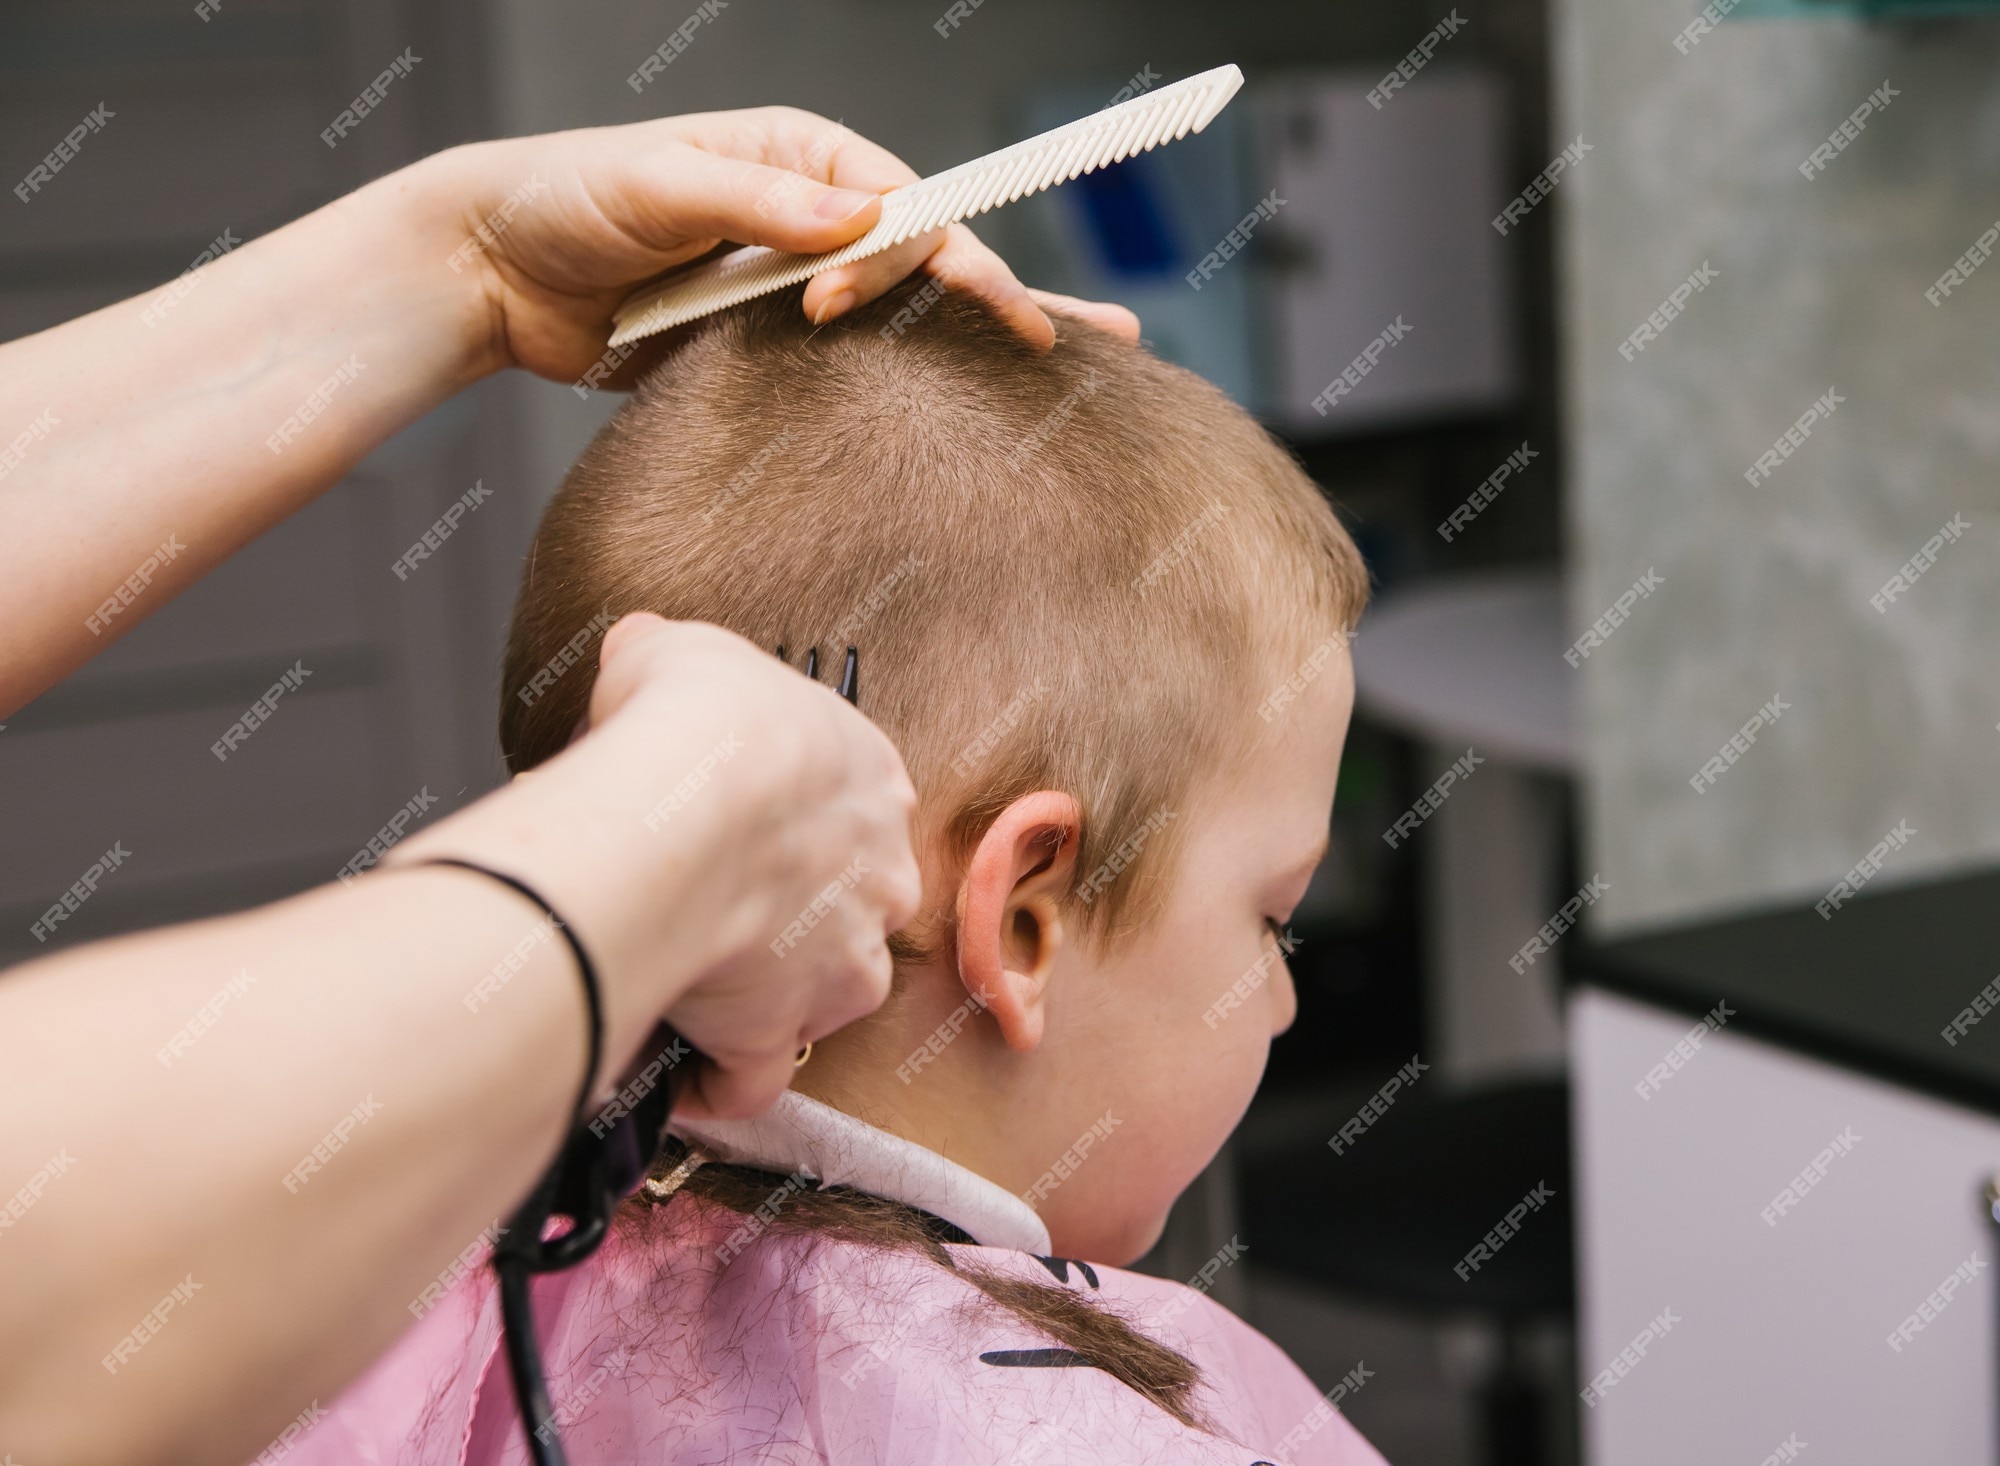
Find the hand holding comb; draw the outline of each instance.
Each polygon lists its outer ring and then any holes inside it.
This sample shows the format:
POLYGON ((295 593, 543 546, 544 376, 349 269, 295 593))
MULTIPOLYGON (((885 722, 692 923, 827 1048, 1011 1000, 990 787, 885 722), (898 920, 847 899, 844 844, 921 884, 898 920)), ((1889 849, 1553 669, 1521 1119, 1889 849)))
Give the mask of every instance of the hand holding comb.
POLYGON ((1204 128, 1241 87, 1243 76, 1233 63, 1189 77, 1016 144, 883 194, 880 220, 861 238, 836 250, 816 255, 789 254, 760 246, 745 247, 639 290, 618 309, 610 345, 620 346, 810 278, 820 272, 880 253, 916 236, 971 217, 1204 128))

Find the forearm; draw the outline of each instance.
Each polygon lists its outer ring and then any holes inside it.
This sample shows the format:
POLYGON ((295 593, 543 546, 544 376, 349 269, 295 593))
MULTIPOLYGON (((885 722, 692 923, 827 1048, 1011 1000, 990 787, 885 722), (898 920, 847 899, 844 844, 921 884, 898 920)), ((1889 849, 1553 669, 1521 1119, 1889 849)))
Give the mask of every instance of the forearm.
POLYGON ((497 365, 477 270, 452 271, 446 260, 463 232, 419 171, 451 166, 448 155, 396 173, 202 267, 164 310, 151 292, 0 348, 0 637, 0 717, 41 693, 236 550, 332 485, 382 440, 497 365))
MULTIPOLYGON (((834 122, 778 107, 469 145, 421 161, 202 267, 162 299, 158 290, 0 348, 0 694, 0 718, 49 687, 231 553, 330 486, 381 440, 480 376, 512 364, 566 382, 601 362, 613 310, 632 287, 729 239, 813 255, 853 241, 879 218, 877 195, 915 179, 907 166, 834 122)), ((1025 289, 960 225, 816 276, 803 297, 811 314, 877 295, 919 264, 984 297, 1027 338, 1046 348, 1054 331, 1025 289)), ((1138 325, 1125 311, 1064 303, 1135 339, 1138 325)), ((611 382, 629 385, 641 364, 620 361, 611 382)))
MULTIPOLYGON (((725 631, 627 618, 605 640, 589 735, 535 771, 395 847, 383 869, 255 911, 83 947, 0 974, 0 1438, 28 1461, 248 1460, 316 1398, 324 1405, 412 1321, 412 1308, 455 1262, 476 1267, 490 1238, 553 1160, 577 1105, 589 1038, 582 984, 567 942, 532 901, 481 874, 417 861, 462 857, 529 882, 569 924, 597 968, 605 1027, 596 1094, 606 1097, 663 1013, 710 1059, 774 1057, 781 1089, 800 1033, 827 1033, 881 1000, 858 955, 817 976, 810 954, 781 963, 766 948, 783 915, 802 909, 846 851, 915 889, 907 838, 908 783, 885 739, 834 695, 725 631), (646 819, 730 729, 765 730, 669 825, 646 819), (171 1296, 162 1328, 148 1321, 171 1296)), ((832 943, 847 929, 873 943, 915 903, 871 905, 872 889, 853 891, 814 936, 832 943)))
POLYGON ((17 1205, 0 1222, 0 1434, 25 1461, 248 1460, 316 1398, 323 1406, 411 1321, 425 1290, 511 1211, 552 1158, 572 1113, 584 1063, 588 1024, 573 961, 528 901, 476 875, 429 869, 380 873, 258 911, 87 947, 19 969, 0 982, 0 1187, 17 1205), (182 1293, 155 1334, 145 1320, 179 1286, 182 1293), (40 1172, 38 1193, 16 1193, 40 1172))

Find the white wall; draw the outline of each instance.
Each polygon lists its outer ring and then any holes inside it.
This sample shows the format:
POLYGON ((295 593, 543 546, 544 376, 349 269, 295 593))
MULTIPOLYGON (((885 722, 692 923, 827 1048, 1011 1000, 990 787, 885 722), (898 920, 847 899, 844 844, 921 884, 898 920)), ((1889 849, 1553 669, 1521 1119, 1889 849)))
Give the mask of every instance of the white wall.
POLYGON ((1593 148, 1558 188, 1573 540, 1571 616, 1579 632, 1651 567, 1665 582, 1584 664, 1589 867, 1612 883, 1597 916, 1610 927, 1823 893, 1903 819, 1918 833, 1879 877, 1885 884, 2000 856, 2000 652, 1991 632, 2000 619, 2000 355, 2000 265, 1934 307, 1924 292, 2000 215, 2000 19, 1870 25, 1844 19, 1729 20, 1681 53, 1673 38, 1701 8, 1696 0, 1566 0, 1556 7, 1558 133, 1593 148), (1713 789, 1697 794, 1687 782, 1775 694, 1792 705, 1713 789), (1846 398, 1769 480, 1752 487, 1744 473, 1829 386, 1846 398), (1869 600, 1956 513, 1973 527, 1884 615, 1869 600), (1618 345, 1704 261, 1720 274, 1630 363, 1618 345), (1816 178, 1798 167, 1886 79, 1900 92, 1816 178))

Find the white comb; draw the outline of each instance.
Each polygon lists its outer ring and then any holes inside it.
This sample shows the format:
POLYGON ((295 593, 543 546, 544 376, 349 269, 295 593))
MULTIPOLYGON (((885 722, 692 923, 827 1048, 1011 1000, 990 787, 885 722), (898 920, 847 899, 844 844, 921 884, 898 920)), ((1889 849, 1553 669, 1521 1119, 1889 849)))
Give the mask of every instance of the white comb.
POLYGON ((611 346, 619 346, 808 279, 823 271, 880 253, 923 233, 973 216, 1205 128, 1242 85, 1242 73, 1233 63, 1201 73, 882 195, 881 219, 865 235, 840 249, 816 255, 787 254, 759 246, 746 247, 635 293, 616 311, 611 346))

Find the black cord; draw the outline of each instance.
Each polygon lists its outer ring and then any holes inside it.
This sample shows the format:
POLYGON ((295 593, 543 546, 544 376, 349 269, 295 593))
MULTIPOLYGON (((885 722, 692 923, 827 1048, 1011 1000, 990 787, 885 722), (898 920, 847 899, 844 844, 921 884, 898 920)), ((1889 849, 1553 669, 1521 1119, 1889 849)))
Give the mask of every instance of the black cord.
MULTIPOLYGON (((574 1232, 545 1247, 541 1233, 557 1206, 569 1169, 565 1164, 577 1148, 602 1058, 604 1031, 602 997, 595 967, 572 928, 546 899, 521 879, 459 857, 435 857, 407 862, 407 866, 445 866, 466 870, 498 881, 541 907, 550 923, 562 934, 577 962, 590 1013, 589 1061, 574 1112, 576 1117, 562 1153, 515 1216, 496 1246, 493 1261, 499 1283, 504 1336, 512 1380, 532 1455, 538 1466, 567 1466, 567 1458, 558 1433, 535 1328, 529 1285, 532 1275, 577 1260, 603 1238, 601 1220, 587 1240, 574 1232), (560 1244, 584 1242, 582 1252, 560 1244), (564 1261, 554 1256, 559 1247, 564 1261)), ((577 1229, 585 1228, 585 1218, 578 1216, 577 1229)))
MULTIPOLYGON (((607 1234, 615 1207, 640 1184, 661 1146, 674 1105, 692 1067, 683 1061, 699 1057, 666 1022, 658 1023, 640 1056, 645 1065, 605 1114, 585 1124, 602 1057, 604 1034, 602 1000, 596 970, 580 940, 547 900, 521 879, 459 857, 432 857, 407 864, 456 867, 496 880, 538 905, 567 942, 578 963, 590 1014, 589 1060, 571 1131, 557 1158, 503 1231, 494 1250, 507 1355, 531 1455, 538 1466, 568 1466, 551 1405, 534 1323, 530 1285, 533 1274, 572 1267, 592 1254, 607 1234), (571 1229, 545 1241, 543 1235, 552 1216, 570 1219, 571 1229)), ((849 645, 837 692, 852 704, 858 701, 858 652, 849 645)), ((817 673, 817 647, 808 658, 807 675, 817 673)))
POLYGON ((525 1258, 496 1253, 494 1264, 499 1283, 504 1338, 514 1389, 535 1466, 567 1466, 567 1457, 556 1429, 537 1337, 529 1289, 532 1272, 525 1258))

